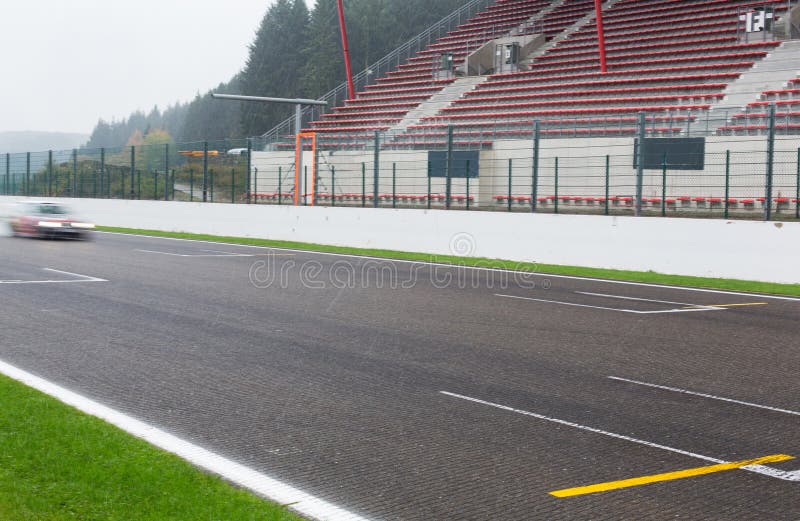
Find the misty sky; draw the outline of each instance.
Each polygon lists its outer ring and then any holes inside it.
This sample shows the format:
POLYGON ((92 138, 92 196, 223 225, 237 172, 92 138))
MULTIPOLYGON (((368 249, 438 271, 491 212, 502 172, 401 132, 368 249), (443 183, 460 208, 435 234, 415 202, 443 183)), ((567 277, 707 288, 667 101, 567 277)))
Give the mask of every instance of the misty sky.
POLYGON ((157 104, 161 109, 176 101, 187 101, 229 79, 244 66, 249 44, 271 0, 234 0, 228 1, 182 0, 4 0, 0 20, 0 131, 38 130, 90 133, 99 118, 122 119, 138 108, 147 111, 157 104))

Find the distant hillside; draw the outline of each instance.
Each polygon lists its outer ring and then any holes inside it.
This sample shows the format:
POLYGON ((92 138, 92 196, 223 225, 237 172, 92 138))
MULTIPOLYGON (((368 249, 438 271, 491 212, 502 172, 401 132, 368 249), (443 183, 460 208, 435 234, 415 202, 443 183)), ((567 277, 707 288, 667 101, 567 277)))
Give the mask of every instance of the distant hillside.
POLYGON ((90 136, 86 134, 51 132, 22 131, 20 132, 0 132, 0 153, 38 152, 36 151, 70 149, 79 147, 86 143, 90 136))

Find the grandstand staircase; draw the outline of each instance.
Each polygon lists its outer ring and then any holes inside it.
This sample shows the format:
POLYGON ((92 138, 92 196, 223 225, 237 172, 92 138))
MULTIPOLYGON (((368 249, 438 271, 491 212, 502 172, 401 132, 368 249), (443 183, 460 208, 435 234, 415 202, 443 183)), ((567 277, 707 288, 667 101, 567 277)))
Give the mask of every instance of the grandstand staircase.
MULTIPOLYGON (((526 60, 532 60, 536 57, 545 53, 551 48, 563 40, 567 39, 574 33, 595 20, 595 12, 591 11, 582 18, 578 20, 548 41, 548 43, 542 46, 529 56, 526 57, 526 60)), ((601 5, 604 12, 609 10, 618 0, 607 0, 601 5)))
POLYGON ((418 124, 421 119, 430 117, 434 115, 442 109, 451 105, 455 100, 459 99, 466 93, 476 88, 476 86, 487 80, 488 76, 472 76, 468 77, 459 78, 407 113, 400 122, 390 128, 387 132, 390 136, 402 133, 411 125, 418 124))
MULTIPOLYGON (((758 114, 765 112, 762 102, 763 93, 774 91, 784 88, 789 80, 800 77, 800 40, 784 41, 779 47, 774 49, 762 60, 758 62, 750 69, 745 71, 725 89, 723 99, 711 107, 708 116, 710 130, 724 131, 742 122, 736 120, 750 119, 741 117, 742 113, 747 111, 748 107, 758 102, 760 108, 758 114)), ((764 119, 759 116, 753 119, 760 121, 764 119)))

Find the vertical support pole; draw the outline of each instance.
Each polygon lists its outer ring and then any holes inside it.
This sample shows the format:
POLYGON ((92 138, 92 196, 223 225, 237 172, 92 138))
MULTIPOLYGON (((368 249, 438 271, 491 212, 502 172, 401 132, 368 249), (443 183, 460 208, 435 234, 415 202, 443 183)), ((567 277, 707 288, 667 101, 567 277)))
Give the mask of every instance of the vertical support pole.
POLYGON ((6 162, 5 160, 6 166, 5 178, 6 184, 6 194, 11 195, 11 188, 10 165, 10 153, 6 153, 6 162))
POLYGON ((26 162, 25 185, 25 196, 31 196, 31 184, 30 180, 31 166, 31 153, 27 151, 26 156, 26 162))
POLYGON ((533 145, 532 168, 531 191, 531 212, 536 214, 538 201, 538 186, 539 168, 540 146, 540 121, 536 120, 533 124, 533 145))
POLYGON ((605 160, 605 184, 604 211, 604 215, 609 215, 610 203, 609 199, 610 195, 610 155, 606 155, 605 160))
MULTIPOLYGON (((307 188, 308 184, 308 169, 307 165, 303 165, 303 187, 307 188)), ((308 203, 307 198, 308 194, 305 192, 302 193, 302 198, 303 204, 305 207, 308 203)))
POLYGON ((355 99, 356 95, 353 78, 350 60, 349 49, 344 13, 343 0, 337 0, 338 13, 344 58, 345 65, 348 84, 348 89, 349 99, 355 99))
POLYGON ((469 211, 470 209, 470 196, 471 196, 470 192, 471 176, 470 162, 469 158, 466 162, 465 173, 465 181, 466 187, 465 200, 466 210, 469 211))
POLYGON ((646 130, 646 121, 644 112, 639 112, 638 117, 637 135, 638 135, 637 149, 636 176, 636 189, 634 205, 634 212, 637 217, 641 216, 644 169, 645 136, 646 130))
POLYGON ((297 205, 301 204, 301 198, 306 191, 303 182, 303 176, 301 175, 303 171, 303 150, 302 139, 300 135, 302 128, 302 106, 298 103, 295 107, 295 132, 297 136, 295 142, 295 187, 294 204, 297 205))
POLYGON ((363 161, 361 164, 361 179, 362 183, 361 204, 362 208, 366 206, 366 191, 365 193, 366 187, 366 173, 365 164, 363 161))
POLYGON ((107 189, 105 161, 105 148, 101 148, 100 155, 100 176, 99 197, 103 199, 103 194, 107 193, 108 189, 107 189))
POLYGON ((427 195, 426 199, 427 203, 427 209, 431 209, 431 184, 432 164, 429 158, 427 166, 427 195))
POLYGON ((167 142, 165 145, 165 154, 164 177, 164 201, 169 200, 168 184, 169 176, 169 145, 167 142))
POLYGON ((795 201, 796 205, 795 212, 795 218, 800 220, 800 146, 797 150, 796 173, 796 188, 795 201))
POLYGON ((554 213, 558 214, 559 210, 559 159, 557 155, 554 159, 554 213))
POLYGON ((208 199, 208 142, 204 140, 203 153, 203 169, 202 192, 202 201, 207 203, 208 199))
MULTIPOLYGON (((72 193, 74 198, 77 191, 78 181, 78 149, 73 149, 72 159, 73 161, 73 188, 72 193)), ((78 198, 80 195, 78 193, 78 198)))
POLYGON ((452 124, 448 126, 447 141, 446 167, 445 200, 445 208, 449 210, 451 206, 452 186, 453 155, 453 126, 452 124))
POLYGON ((392 163, 392 208, 396 208, 396 163, 392 163))
POLYGON ((235 168, 231 168, 231 204, 235 204, 235 168))
POLYGON ((158 171, 154 169, 153 172, 153 179, 154 183, 153 190, 153 200, 158 200, 158 171))
POLYGON ((767 147, 766 170, 764 213, 764 219, 767 221, 771 220, 772 214, 772 195, 773 189, 775 133, 775 119, 776 105, 772 102, 768 108, 768 138, 767 147))
POLYGON ((246 203, 251 205, 251 180, 252 158, 252 139, 248 138, 247 141, 247 155, 246 174, 245 178, 246 182, 246 203))
MULTIPOLYGON (((278 204, 282 206, 282 168, 283 167, 279 166, 278 173, 278 204)), ((256 168, 256 188, 257 186, 258 174, 258 170, 256 168)))
POLYGON ((667 183, 667 153, 665 152, 663 156, 662 163, 662 182, 661 213, 662 217, 666 217, 666 205, 667 183))
POLYGON ((52 187, 53 165, 53 151, 49 149, 48 154, 48 158, 47 181, 47 196, 52 198, 52 187))
POLYGON ((193 169, 190 169, 190 202, 193 202, 194 182, 194 174, 193 169))
POLYGON ((175 183, 175 169, 172 169, 170 179, 171 177, 171 200, 174 201, 175 199, 175 190, 176 192, 175 183))
POLYGON ((380 150, 380 135, 379 131, 375 131, 374 138, 374 146, 373 169, 373 207, 376 208, 379 206, 379 172, 380 150))
POLYGON ((210 202, 214 203, 215 182, 214 175, 214 171, 213 169, 209 169, 209 196, 210 202))
MULTIPOLYGON (((130 174, 131 178, 130 183, 130 198, 131 200, 135 199, 135 146, 130 146, 130 174)), ((122 191, 124 192, 124 185, 122 191)))
POLYGON ((725 176, 724 213, 724 217, 726 220, 729 216, 729 208, 730 186, 730 150, 726 150, 725 169, 725 176))
POLYGON ((335 187, 335 166, 331 164, 331 206, 334 207, 335 205, 336 198, 335 187))
POLYGON ((602 9, 602 0, 594 0, 595 7, 596 25, 599 51, 600 69, 602 73, 606 73, 607 71, 606 53, 603 22, 602 9))
POLYGON ((136 195, 136 199, 141 199, 141 194, 142 190, 141 189, 141 170, 137 170, 136 173, 137 186, 136 195))
POLYGON ((509 157, 508 161, 507 200, 507 211, 512 212, 512 204, 513 182, 513 177, 512 179, 513 171, 513 160, 509 157))

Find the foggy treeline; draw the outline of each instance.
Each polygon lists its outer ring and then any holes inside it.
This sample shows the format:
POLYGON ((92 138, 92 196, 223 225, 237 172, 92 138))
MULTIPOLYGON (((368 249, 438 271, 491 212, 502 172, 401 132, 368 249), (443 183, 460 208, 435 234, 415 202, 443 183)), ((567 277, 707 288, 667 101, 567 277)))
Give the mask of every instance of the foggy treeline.
MULTIPOLYGON (((141 139, 156 129, 174 141, 183 142, 256 136, 269 130, 292 114, 293 107, 261 104, 247 104, 211 99, 211 92, 254 95, 258 96, 318 98, 346 80, 337 15, 336 0, 318 0, 310 13, 304 0, 277 0, 267 11, 249 48, 246 65, 240 73, 205 94, 197 94, 192 101, 173 105, 162 110, 155 106, 149 113, 135 112, 123 120, 107 122, 100 119, 91 135, 86 147, 111 147, 142 143, 141 139)), ((344 0, 351 56, 354 73, 361 71, 463 4, 464 0, 344 0)))

